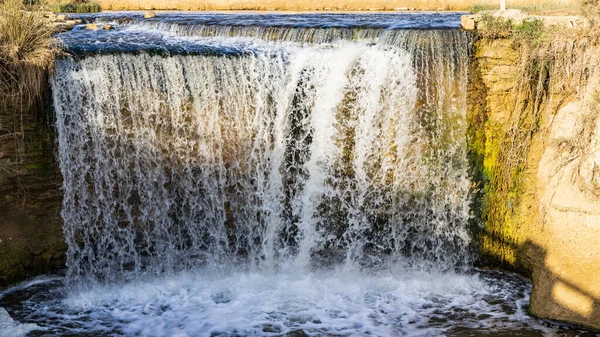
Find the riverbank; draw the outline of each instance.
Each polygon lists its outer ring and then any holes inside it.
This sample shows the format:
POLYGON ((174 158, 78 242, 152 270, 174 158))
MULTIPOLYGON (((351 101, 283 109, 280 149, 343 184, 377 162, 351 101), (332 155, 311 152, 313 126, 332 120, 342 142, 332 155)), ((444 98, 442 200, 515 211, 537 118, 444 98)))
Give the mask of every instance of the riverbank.
POLYGON ((545 18, 508 18, 488 16, 479 19, 470 77, 468 114, 470 158, 478 193, 473 208, 480 231, 478 238, 482 264, 516 271, 532 277, 533 287, 530 311, 537 316, 580 324, 600 329, 600 291, 597 286, 600 282, 600 252, 598 248, 600 213, 600 114, 597 107, 600 99, 600 74, 596 68, 600 51, 600 38, 591 21, 544 22, 545 18))
MULTIPOLYGON (((266 10, 289 11, 413 11, 417 10, 436 11, 444 10, 467 11, 471 9, 492 9, 499 3, 495 0, 419 0, 415 1, 403 0, 331 0, 327 1, 317 0, 308 1, 296 0, 291 1, 277 0, 101 0, 99 2, 103 10, 266 10)), ((555 0, 551 1, 529 0, 520 0, 512 1, 507 1, 509 7, 532 10, 557 10, 563 8, 576 8, 580 3, 576 0, 555 0)))

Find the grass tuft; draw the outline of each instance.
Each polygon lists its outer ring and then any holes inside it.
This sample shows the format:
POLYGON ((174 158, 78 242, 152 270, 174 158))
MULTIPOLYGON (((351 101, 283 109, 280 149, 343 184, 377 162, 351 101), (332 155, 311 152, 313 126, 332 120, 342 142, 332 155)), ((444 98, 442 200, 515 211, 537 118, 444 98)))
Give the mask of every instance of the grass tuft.
POLYGON ((42 74, 52 66, 56 51, 52 44, 52 31, 42 13, 38 11, 25 11, 25 6, 21 0, 5 0, 0 6, 0 97, 21 97, 24 104, 40 97, 42 91, 45 85, 42 74))
POLYGON ((38 12, 25 11, 25 7, 20 0, 5 0, 0 6, 0 63, 4 68, 21 64, 29 64, 43 67, 47 66, 53 61, 54 55, 54 51, 51 47, 52 37, 52 31, 48 25, 42 13, 38 12))
MULTIPOLYGON (((21 0, 4 0, 0 5, 0 98, 2 113, 4 117, 4 123, 0 124, 0 132, 1 140, 8 138, 23 139, 23 116, 34 108, 40 106, 47 83, 46 73, 52 68, 54 58, 57 51, 53 45, 52 31, 42 13, 38 4, 25 6, 21 0)), ((2 171, 7 171, 8 167, 4 167, 2 171)), ((14 168, 10 168, 11 173, 14 168)))

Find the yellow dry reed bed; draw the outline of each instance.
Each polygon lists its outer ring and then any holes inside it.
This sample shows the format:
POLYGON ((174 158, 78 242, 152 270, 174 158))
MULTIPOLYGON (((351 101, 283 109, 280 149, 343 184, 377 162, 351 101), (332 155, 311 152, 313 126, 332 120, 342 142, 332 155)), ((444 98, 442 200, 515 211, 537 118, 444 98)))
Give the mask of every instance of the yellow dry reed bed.
MULTIPOLYGON (((34 8, 26 8, 21 0, 6 0, 0 3, 0 144, 15 141, 19 145, 24 136, 23 127, 24 115, 30 113, 32 108, 40 105, 47 82, 46 74, 51 67, 57 50, 53 45, 52 31, 44 18, 42 13, 34 8)), ((18 173, 17 169, 11 166, 19 160, 8 158, 4 152, 4 160, 0 162, 0 175, 8 173, 18 173)))
POLYGON ((45 72, 53 63, 56 50, 52 45, 52 31, 40 11, 27 11, 21 0, 6 0, 0 3, 0 95, 4 101, 13 98, 28 102, 39 97, 40 90, 45 86, 45 82, 40 76, 40 72, 45 72))

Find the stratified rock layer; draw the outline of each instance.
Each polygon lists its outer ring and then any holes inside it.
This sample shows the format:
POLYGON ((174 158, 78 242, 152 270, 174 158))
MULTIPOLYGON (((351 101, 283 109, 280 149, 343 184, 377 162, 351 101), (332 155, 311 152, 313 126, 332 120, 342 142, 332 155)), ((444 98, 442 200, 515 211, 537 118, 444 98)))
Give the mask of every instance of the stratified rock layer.
POLYGON ((64 252, 66 248, 64 241, 60 214, 62 195, 59 190, 62 181, 60 173, 54 163, 54 137, 50 124, 35 105, 21 113, 19 108, 9 105, 9 98, 3 97, 3 102, 8 102, 0 111, 0 289, 27 278, 51 271, 64 265, 64 252))
POLYGON ((567 90, 551 89, 541 108, 542 112, 527 151, 526 165, 518 178, 521 182, 518 189, 509 192, 509 197, 506 205, 496 205, 496 209, 504 209, 502 217, 493 218, 484 211, 489 208, 490 196, 499 191, 492 188, 494 167, 499 165, 498 156, 506 141, 520 106, 528 106, 519 100, 518 80, 520 71, 518 54, 511 40, 505 39, 481 39, 476 44, 470 82, 468 119, 469 125, 470 158, 483 193, 478 200, 480 239, 483 263, 490 265, 498 265, 531 275, 534 283, 530 311, 540 317, 566 321, 600 329, 600 211, 600 162, 599 73, 592 74, 586 88, 578 94, 566 94, 567 90))

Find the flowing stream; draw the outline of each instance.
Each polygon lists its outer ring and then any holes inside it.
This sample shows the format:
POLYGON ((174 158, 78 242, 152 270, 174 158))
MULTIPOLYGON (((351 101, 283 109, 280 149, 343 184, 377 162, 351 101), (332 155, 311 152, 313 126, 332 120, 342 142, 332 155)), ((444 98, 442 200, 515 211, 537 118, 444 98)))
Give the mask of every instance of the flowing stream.
POLYGON ((134 13, 82 15, 87 22, 109 22, 115 29, 91 31, 82 26, 62 35, 63 48, 74 56, 58 60, 51 80, 58 138, 58 158, 64 179, 63 228, 68 246, 66 276, 41 278, 0 294, 0 326, 16 334, 38 336, 365 336, 510 335, 517 330, 528 336, 559 334, 570 329, 527 317, 528 284, 511 275, 474 270, 469 219, 469 184, 465 134, 466 95, 471 35, 455 28, 457 14, 349 14, 343 15, 163 14, 149 21, 134 13))

